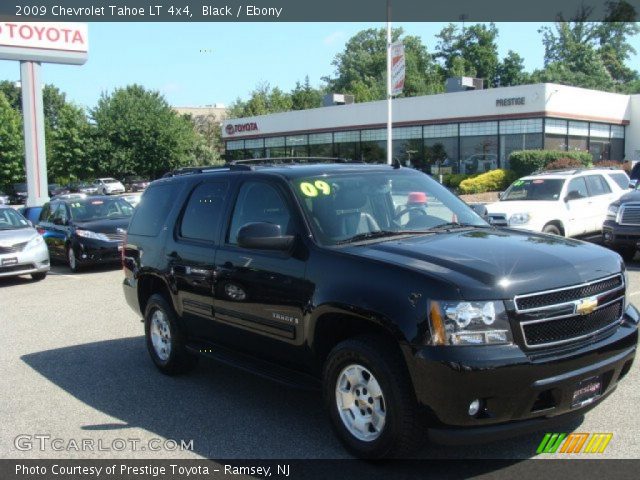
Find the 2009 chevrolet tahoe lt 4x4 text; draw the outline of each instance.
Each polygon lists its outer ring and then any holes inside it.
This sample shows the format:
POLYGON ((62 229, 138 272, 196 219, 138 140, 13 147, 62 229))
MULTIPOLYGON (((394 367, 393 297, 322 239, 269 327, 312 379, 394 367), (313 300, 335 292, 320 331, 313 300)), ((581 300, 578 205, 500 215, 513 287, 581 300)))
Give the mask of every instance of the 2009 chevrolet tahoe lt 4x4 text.
POLYGON ((286 164, 274 160, 183 172, 150 184, 134 214, 123 251, 125 297, 130 305, 144 317, 147 346, 154 363, 164 374, 186 372, 202 354, 289 384, 322 387, 329 418, 340 440, 355 455, 372 458, 406 455, 428 437, 438 442, 457 443, 491 439, 542 429, 588 410, 610 394, 632 366, 638 337, 638 311, 627 302, 625 265, 617 253, 577 240, 490 226, 463 202, 425 174, 399 166, 291 162, 286 164))

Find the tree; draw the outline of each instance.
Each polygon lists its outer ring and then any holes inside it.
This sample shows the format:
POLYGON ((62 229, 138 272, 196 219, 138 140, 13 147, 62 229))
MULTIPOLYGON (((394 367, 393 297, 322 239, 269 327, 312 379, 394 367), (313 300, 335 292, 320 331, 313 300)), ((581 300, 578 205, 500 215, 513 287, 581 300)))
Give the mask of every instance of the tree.
POLYGON ((0 186, 24 180, 24 151, 22 125, 21 117, 20 113, 13 108, 2 91, 0 91, 0 186))
POLYGON ((513 86, 528 83, 529 79, 529 75, 524 71, 524 59, 518 54, 509 49, 508 54, 498 66, 494 82, 494 86, 513 86))
POLYGON ((607 14, 604 20, 597 29, 597 39, 599 46, 600 55, 607 70, 616 83, 624 83, 638 79, 638 73, 625 64, 636 51, 629 42, 629 38, 640 33, 640 27, 636 22, 636 11, 629 3, 622 1, 618 2, 607 2, 607 14))
POLYGON ((159 92, 147 90, 138 85, 131 85, 124 88, 117 89, 111 94, 103 93, 96 106, 90 113, 95 126, 92 130, 93 148, 92 156, 95 160, 96 173, 113 176, 122 176, 128 174, 137 174, 157 178, 167 171, 178 167, 198 164, 202 153, 199 149, 199 138, 189 119, 176 113, 159 92))
POLYGON ((496 39, 498 35, 498 30, 492 22, 490 25, 478 24, 472 25, 466 28, 460 28, 454 24, 450 24, 445 27, 436 35, 439 39, 434 57, 441 60, 444 72, 447 77, 462 76, 471 76, 483 79, 486 86, 494 85, 499 63, 496 39))
POLYGON ((64 181, 81 178, 86 179, 92 175, 94 167, 88 155, 90 136, 90 127, 84 109, 68 103, 63 103, 56 112, 56 126, 51 128, 47 141, 48 161, 48 178, 64 181))
POLYGON ((251 92, 250 97, 246 102, 238 98, 231 106, 229 112, 229 118, 238 118, 255 116, 292 110, 292 103, 291 96, 285 93, 277 87, 272 89, 268 83, 261 83, 251 92))
MULTIPOLYGON (((363 102, 384 99, 386 88, 386 29, 368 29, 359 32, 347 41, 344 52, 337 54, 332 63, 335 68, 335 77, 324 77, 328 90, 332 92, 354 94, 357 102, 363 102)), ((392 33, 392 41, 396 42, 402 39, 405 49, 405 56, 406 74, 404 90, 402 96, 407 97, 441 92, 443 88, 443 81, 437 69, 420 38, 416 36, 403 36, 403 28, 393 28, 392 33)))
POLYGON ((20 87, 14 82, 4 80, 0 82, 0 92, 4 94, 11 107, 15 110, 21 112, 22 107, 21 98, 21 91, 20 87))
POLYGON ((306 75, 304 85, 297 81, 295 88, 291 91, 292 110, 302 110, 320 107, 322 103, 322 91, 318 89, 314 89, 310 84, 309 77, 306 75))

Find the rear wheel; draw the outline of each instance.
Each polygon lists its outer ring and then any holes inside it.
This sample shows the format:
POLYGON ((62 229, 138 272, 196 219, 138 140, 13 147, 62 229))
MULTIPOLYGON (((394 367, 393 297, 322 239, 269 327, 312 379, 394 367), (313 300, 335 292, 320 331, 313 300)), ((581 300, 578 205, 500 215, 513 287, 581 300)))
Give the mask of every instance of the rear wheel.
POLYGON ((562 236, 562 234, 560 230, 556 225, 552 224, 547 224, 543 229, 543 233, 560 236, 562 236))
POLYGON ((388 458, 406 456, 420 445, 420 429, 417 404, 411 382, 401 355, 382 339, 374 336, 363 336, 341 342, 331 351, 325 365, 323 383, 325 403, 336 434, 348 450, 356 456, 364 458, 388 458))
POLYGON ((173 375, 191 370, 197 362, 197 358, 185 349, 185 339, 177 323, 177 317, 173 309, 162 295, 155 294, 150 297, 145 310, 145 333, 147 348, 156 367, 164 374, 173 375))

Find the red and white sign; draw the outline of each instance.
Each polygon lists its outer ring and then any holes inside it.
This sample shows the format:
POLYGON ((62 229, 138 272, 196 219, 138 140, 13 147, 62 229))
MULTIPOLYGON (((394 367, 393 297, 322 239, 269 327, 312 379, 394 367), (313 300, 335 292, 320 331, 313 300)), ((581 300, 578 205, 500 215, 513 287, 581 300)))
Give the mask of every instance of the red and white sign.
POLYGON ((84 23, 62 22, 0 22, 0 59, 15 60, 26 60, 57 63, 65 63, 80 64, 86 62, 88 51, 88 26, 84 23))
POLYGON ((395 96, 401 94, 404 88, 405 76, 405 57, 404 46, 402 42, 398 42, 390 45, 391 53, 391 90, 390 95, 395 96))

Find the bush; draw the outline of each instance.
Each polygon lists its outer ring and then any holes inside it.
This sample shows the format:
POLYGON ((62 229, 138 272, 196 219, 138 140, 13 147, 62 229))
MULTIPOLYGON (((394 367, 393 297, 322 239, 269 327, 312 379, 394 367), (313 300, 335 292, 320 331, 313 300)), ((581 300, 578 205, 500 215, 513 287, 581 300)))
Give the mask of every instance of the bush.
POLYGON ((518 176, 512 170, 496 169, 462 181, 459 187, 460 193, 465 194, 481 193, 493 191, 504 191, 518 176))
POLYGON ((583 167, 582 163, 578 160, 573 158, 562 157, 549 163, 544 167, 548 170, 557 170, 583 167))
POLYGON ((548 164, 560 159, 573 159, 578 160, 584 168, 592 165, 592 156, 589 152, 577 151, 570 152, 549 150, 522 150, 512 152, 509 157, 511 169, 515 172, 518 177, 526 176, 536 171, 546 168, 548 164))
POLYGON ((611 167, 623 170, 628 174, 630 173, 631 169, 631 162, 621 162, 613 160, 606 160, 600 161, 594 164, 595 167, 600 167, 607 168, 611 167))
POLYGON ((447 187, 451 189, 458 189, 461 182, 467 179, 472 178, 478 176, 478 174, 462 174, 456 173, 454 174, 447 174, 443 175, 442 184, 447 187))

